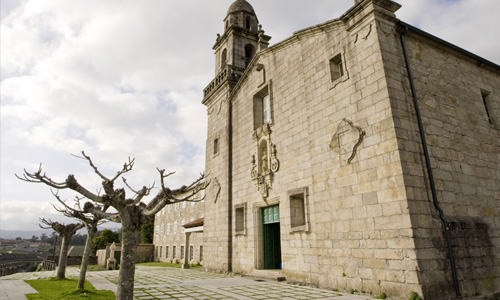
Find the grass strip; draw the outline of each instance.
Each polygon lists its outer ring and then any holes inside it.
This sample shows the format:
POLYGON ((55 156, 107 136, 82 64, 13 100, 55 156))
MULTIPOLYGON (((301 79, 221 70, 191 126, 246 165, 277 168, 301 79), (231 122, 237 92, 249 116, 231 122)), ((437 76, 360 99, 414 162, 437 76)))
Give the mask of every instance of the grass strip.
POLYGON ((34 294, 26 294, 28 300, 73 300, 82 299, 91 300, 95 299, 108 300, 112 300, 116 298, 115 294, 111 291, 107 290, 96 290, 87 280, 85 284, 86 289, 77 289, 78 279, 61 279, 52 277, 51 279, 24 280, 40 293, 34 294))

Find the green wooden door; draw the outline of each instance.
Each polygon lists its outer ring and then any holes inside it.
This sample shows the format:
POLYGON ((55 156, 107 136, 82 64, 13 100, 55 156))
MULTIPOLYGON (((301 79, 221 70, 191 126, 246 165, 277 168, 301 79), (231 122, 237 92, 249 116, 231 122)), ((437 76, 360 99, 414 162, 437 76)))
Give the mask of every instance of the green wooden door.
POLYGON ((275 206, 267 207, 263 209, 263 240, 264 262, 264 269, 281 269, 281 258, 280 235, 280 225, 279 206, 277 205, 275 206))

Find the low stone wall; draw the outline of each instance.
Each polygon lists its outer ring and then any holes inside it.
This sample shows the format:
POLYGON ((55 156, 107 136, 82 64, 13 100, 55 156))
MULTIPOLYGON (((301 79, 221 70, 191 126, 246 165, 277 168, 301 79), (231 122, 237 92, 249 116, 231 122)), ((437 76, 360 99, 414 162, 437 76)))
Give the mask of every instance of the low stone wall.
MULTIPOLYGON (((137 247, 137 255, 135 263, 149 262, 153 261, 154 257, 154 244, 139 244, 137 247)), ((112 244, 107 244, 106 249, 101 249, 97 251, 97 256, 96 263, 102 266, 106 266, 106 262, 109 257, 110 259, 110 252, 111 252, 110 248, 112 244)), ((115 252, 121 252, 121 243, 115 243, 116 248, 115 252)))

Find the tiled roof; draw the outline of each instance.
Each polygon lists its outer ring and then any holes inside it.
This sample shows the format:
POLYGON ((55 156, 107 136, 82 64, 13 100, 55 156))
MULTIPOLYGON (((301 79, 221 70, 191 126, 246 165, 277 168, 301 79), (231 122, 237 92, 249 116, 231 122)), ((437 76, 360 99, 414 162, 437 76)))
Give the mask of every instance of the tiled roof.
POLYGON ((200 218, 191 222, 187 223, 183 225, 181 226, 185 228, 190 228, 202 226, 204 225, 204 217, 200 218))

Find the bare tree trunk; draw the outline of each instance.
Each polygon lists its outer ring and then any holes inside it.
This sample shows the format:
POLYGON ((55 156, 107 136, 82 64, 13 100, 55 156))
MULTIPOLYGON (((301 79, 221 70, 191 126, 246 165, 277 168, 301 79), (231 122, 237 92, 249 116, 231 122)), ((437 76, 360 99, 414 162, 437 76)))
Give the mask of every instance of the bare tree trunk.
POLYGON ((65 274, 67 261, 67 255, 68 253, 71 236, 62 235, 61 247, 59 261, 57 271, 57 277, 62 279, 65 278, 65 274))
POLYGON ((95 222, 91 224, 86 224, 87 230, 87 236, 84 253, 83 256, 81 266, 79 279, 78 284, 78 289, 84 289, 85 282, 87 269, 89 263, 89 259, 91 251, 93 239, 97 231, 97 222, 95 222))
POLYGON ((139 238, 140 227, 134 227, 134 225, 126 224, 132 222, 129 220, 122 220, 122 227, 123 233, 121 250, 121 254, 118 286, 117 291, 117 300, 133 300, 135 269, 135 263, 137 254, 138 236, 139 238))

